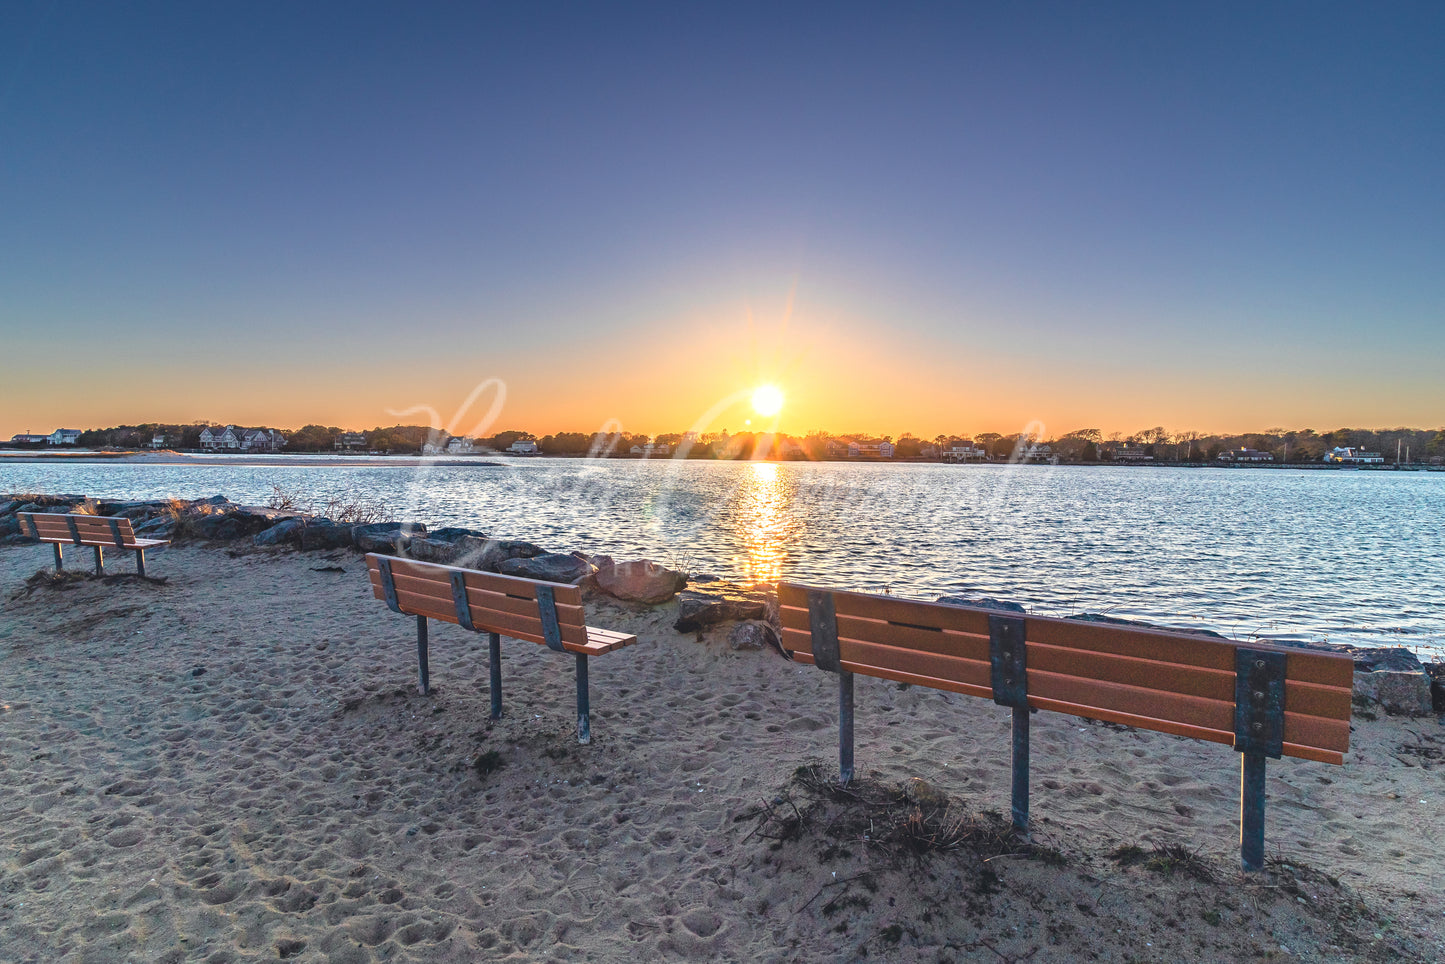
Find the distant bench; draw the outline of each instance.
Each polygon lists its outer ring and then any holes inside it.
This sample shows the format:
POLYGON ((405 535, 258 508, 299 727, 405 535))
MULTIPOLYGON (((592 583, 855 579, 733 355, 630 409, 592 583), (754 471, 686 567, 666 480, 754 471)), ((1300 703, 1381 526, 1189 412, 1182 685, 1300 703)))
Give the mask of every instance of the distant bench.
POLYGON ((489 633, 491 719, 501 717, 500 635, 542 644, 556 651, 576 654, 578 742, 590 743, 590 708, 587 659, 635 643, 637 637, 586 626, 580 588, 574 585, 545 582, 375 554, 365 556, 375 597, 385 601, 394 612, 417 616, 417 652, 421 693, 430 693, 429 678, 427 618, 456 624, 472 631, 489 633))
POLYGON ((18 513, 18 519, 22 533, 53 545, 56 572, 63 571, 63 545, 92 547, 94 551, 95 571, 97 575, 104 575, 103 549, 114 548, 134 551, 139 576, 145 576, 144 550, 169 544, 167 539, 137 539, 130 520, 124 517, 105 517, 81 514, 39 513, 18 513))
POLYGON ((1264 854, 1265 759, 1285 755, 1340 765, 1349 746, 1353 661, 1345 656, 1122 626, 992 612, 986 610, 784 584, 779 586, 784 645, 798 659, 839 675, 840 777, 845 784, 853 778, 853 674, 860 674, 986 698, 1013 709, 1012 819, 1019 831, 1028 831, 1030 707, 1232 745, 1242 754, 1241 811, 1241 862, 1246 871, 1261 868, 1264 854))

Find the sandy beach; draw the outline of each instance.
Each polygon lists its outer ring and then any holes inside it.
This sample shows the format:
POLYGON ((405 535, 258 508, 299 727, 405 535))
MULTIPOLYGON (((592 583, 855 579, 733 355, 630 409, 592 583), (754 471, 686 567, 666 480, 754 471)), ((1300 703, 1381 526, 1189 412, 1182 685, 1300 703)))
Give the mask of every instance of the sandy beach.
POLYGON ((530 643, 503 641, 505 718, 489 722, 485 639, 449 625, 432 626, 432 696, 416 692, 412 622, 372 599, 360 554, 181 546, 151 555, 144 582, 117 556, 106 579, 32 579, 51 560, 48 546, 0 547, 0 958, 9 961, 417 961, 532 960, 923 961, 1438 960, 1445 956, 1441 774, 1445 729, 1436 718, 1357 717, 1345 767, 1283 760, 1269 767, 1266 872, 1244 876, 1237 863, 1238 757, 1229 748, 1041 712, 1034 718, 1033 842, 1008 840, 996 813, 1008 807, 1009 713, 985 701, 858 678, 858 798, 834 798, 808 775, 836 760, 836 693, 832 677, 768 651, 732 651, 725 626, 701 637, 672 630, 676 602, 652 608, 594 601, 590 622, 639 635, 638 645, 592 660, 592 744, 575 742, 572 661, 530 643), (912 814, 945 845, 933 851, 903 845, 886 821, 912 814), (916 780, 907 801, 890 791, 916 780))

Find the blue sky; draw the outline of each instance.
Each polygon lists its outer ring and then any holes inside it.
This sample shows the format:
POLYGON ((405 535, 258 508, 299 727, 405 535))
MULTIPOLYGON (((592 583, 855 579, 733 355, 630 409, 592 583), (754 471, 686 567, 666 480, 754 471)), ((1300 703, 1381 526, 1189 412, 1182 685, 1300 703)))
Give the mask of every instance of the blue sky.
POLYGON ((1227 430, 1445 423, 1445 5, 1404 3, 809 5, 154 4, 11 3, 0 9, 0 331, 15 358, 85 348, 63 392, 36 369, 7 368, 0 431, 197 418, 297 426, 303 421, 370 427, 418 403, 448 414, 485 377, 507 383, 506 427, 587 430, 612 417, 636 431, 679 430, 739 388, 775 380, 789 393, 782 428, 934 433, 1015 430, 1035 418, 1057 433, 1083 427, 1227 430))

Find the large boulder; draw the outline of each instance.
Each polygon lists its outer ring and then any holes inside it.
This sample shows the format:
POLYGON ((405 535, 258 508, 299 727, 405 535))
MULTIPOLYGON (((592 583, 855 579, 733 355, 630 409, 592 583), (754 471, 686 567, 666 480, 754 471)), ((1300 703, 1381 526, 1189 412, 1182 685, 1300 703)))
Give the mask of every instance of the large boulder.
POLYGON ((392 522, 384 522, 352 526, 351 531, 352 539, 356 547, 363 552, 371 552, 394 555, 404 552, 410 540, 414 537, 426 538, 426 526, 419 524, 392 522))
POLYGON ((683 590, 679 595, 679 611, 673 627, 680 632, 697 632, 710 626, 729 621, 768 619, 776 607, 776 596, 767 592, 720 581, 700 587, 683 590))
POLYGON ((748 620, 739 623, 732 628, 728 638, 729 646, 734 650, 754 651, 761 650, 770 646, 781 652, 782 648, 777 630, 767 622, 759 620, 748 620))
POLYGON ((427 535, 428 539, 455 543, 465 539, 476 539, 485 540, 488 536, 483 532, 463 527, 444 527, 429 531, 427 535))
POLYGON ((136 521, 153 517, 163 512, 169 505, 163 500, 136 501, 132 500, 111 500, 103 499, 98 502, 97 513, 103 516, 124 517, 136 521))
POLYGON ((948 595, 939 597, 936 602, 944 604, 1024 614, 1026 610, 1022 605, 1014 602, 998 600, 990 597, 969 597, 948 595))
POLYGON ((670 599, 687 586, 686 575, 648 560, 636 560, 598 568, 595 579, 596 586, 602 592, 619 599, 651 605, 659 604, 670 599))
POLYGON ((289 519, 281 522, 257 534, 252 538, 255 546, 274 546, 286 544, 293 544, 299 541, 299 532, 305 523, 299 519, 289 519))
POLYGON ((176 525, 176 518, 166 515, 161 515, 133 527, 137 535, 142 538, 170 538, 176 525))
POLYGON ((0 501, 0 518, 11 515, 18 510, 22 503, 18 500, 10 500, 0 501))
POLYGON ((1369 672, 1356 672, 1354 676, 1353 697, 1357 703, 1376 704, 1388 714, 1415 717, 1433 715, 1434 709, 1430 676, 1421 668, 1413 671, 1376 670, 1369 672))
POLYGON ((534 558, 548 553, 544 548, 528 542, 511 540, 489 540, 476 556, 474 568, 491 572, 502 572, 501 566, 510 560, 534 558))
POLYGON ((536 556, 508 559, 500 564, 498 570, 501 574, 558 583, 575 583, 594 573, 594 567, 588 562, 575 556, 553 553, 544 553, 536 556))
POLYGON ((1178 627, 1158 624, 1093 613, 1081 613, 1064 617, 1069 620, 1127 626, 1220 639, 1228 639, 1224 635, 1211 630, 1188 627, 1178 627))
POLYGON ((299 547, 304 550, 315 550, 344 548, 353 545, 352 526, 335 522, 334 520, 319 517, 300 520, 302 524, 297 531, 299 547))

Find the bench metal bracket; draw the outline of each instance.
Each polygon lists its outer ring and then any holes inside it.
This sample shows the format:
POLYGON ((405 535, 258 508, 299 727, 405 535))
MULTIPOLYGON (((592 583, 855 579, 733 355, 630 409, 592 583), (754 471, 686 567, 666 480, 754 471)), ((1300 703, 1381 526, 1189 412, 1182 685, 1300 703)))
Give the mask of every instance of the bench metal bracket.
POLYGON ((460 571, 453 571, 450 575, 451 590, 457 618, 459 625, 463 628, 470 631, 476 631, 472 620, 464 573, 460 571))
POLYGON ((1287 654, 1239 648, 1236 652, 1235 720, 1235 749, 1243 753, 1256 753, 1275 759, 1282 757, 1287 654))
POLYGON ((17 516, 19 523, 21 533, 33 538, 39 538, 38 529, 30 513, 22 513, 17 516))
POLYGON ((117 548, 126 548, 119 526, 119 519, 113 517, 106 520, 108 521, 114 543, 117 548))
POLYGON ((830 672, 840 672, 841 668, 835 605, 832 593, 826 591, 809 589, 807 593, 811 639, 811 647, 814 663, 820 669, 830 672))
POLYGON ((556 609, 554 588, 549 585, 536 585, 536 595, 541 623, 546 644, 550 649, 560 652, 564 651, 556 609))
POLYGON ((394 580, 391 568, 390 560, 384 557, 378 557, 377 562, 384 595, 387 605, 393 612, 401 613, 397 597, 394 580))
POLYGON ((74 544, 77 545, 82 545, 82 540, 78 530, 76 519, 73 515, 68 514, 64 516, 74 544))
POLYGON ((1025 620, 1018 617, 989 615, 991 679, 994 700, 997 704, 1016 708, 1027 707, 1025 620))

